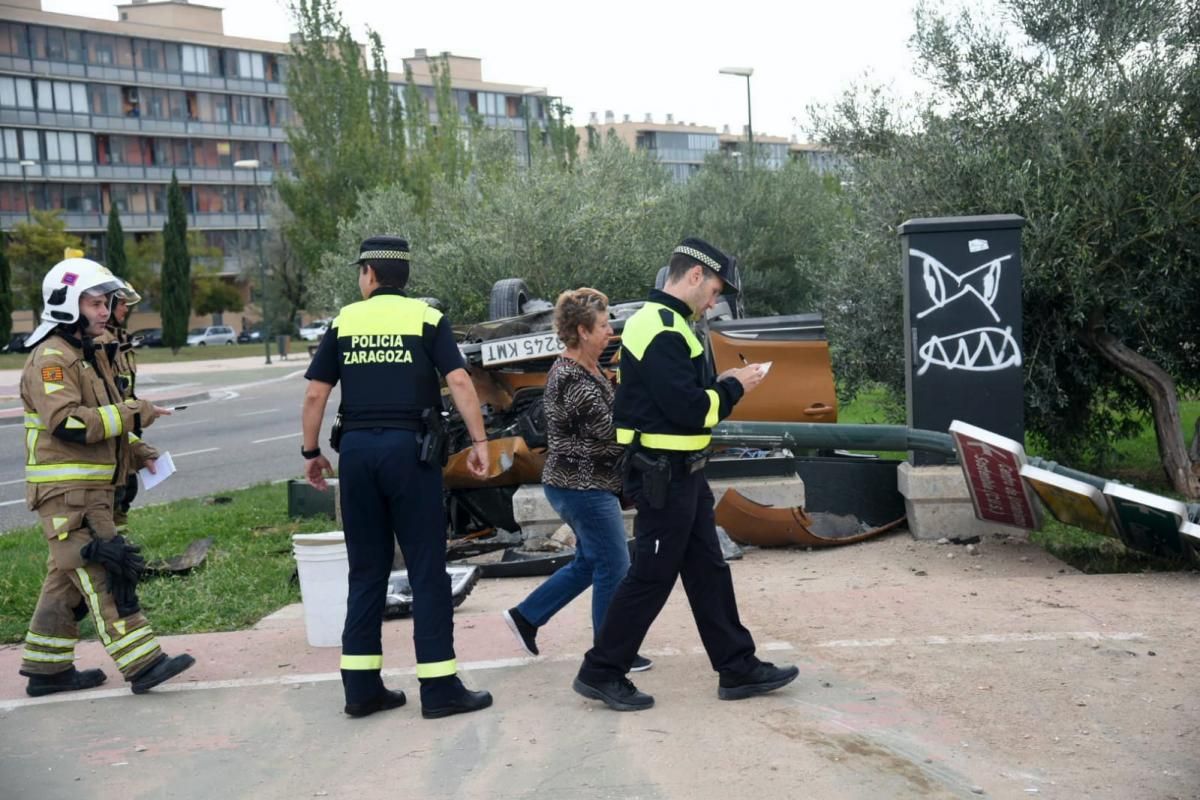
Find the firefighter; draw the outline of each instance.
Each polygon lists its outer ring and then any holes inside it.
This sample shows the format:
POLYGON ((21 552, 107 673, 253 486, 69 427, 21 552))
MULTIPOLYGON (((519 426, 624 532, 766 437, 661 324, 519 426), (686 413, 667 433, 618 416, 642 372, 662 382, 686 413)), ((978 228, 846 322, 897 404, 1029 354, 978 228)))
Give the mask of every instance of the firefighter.
POLYGON ((27 504, 38 516, 50 550, 47 575, 26 636, 20 673, 28 678, 27 693, 34 696, 93 687, 107 680, 102 669, 77 670, 73 663, 79 621, 90 612, 101 641, 135 694, 143 693, 194 664, 192 655, 166 656, 140 608, 135 588, 145 566, 138 547, 116 533, 113 517, 114 493, 133 431, 170 412, 142 400, 122 399, 97 338, 103 334, 110 312, 110 296, 124 285, 99 263, 83 258, 69 258, 54 266, 44 277, 42 323, 26 340, 33 348, 23 371, 20 386, 25 418, 27 504))
MULTIPOLYGON (((136 399, 136 382, 137 374, 136 353, 127 326, 130 309, 142 299, 130 283, 122 280, 123 288, 112 294, 110 315, 105 334, 97 339, 97 343, 102 343, 118 387, 123 399, 136 399)), ((138 492, 137 471, 141 465, 158 457, 158 452, 141 438, 143 432, 139 429, 131 432, 130 445, 126 451, 127 457, 123 465, 125 474, 118 476, 115 496, 114 521, 119 531, 126 526, 129 509, 138 492)))
POLYGON ((467 466, 478 478, 487 474, 487 442, 479 402, 447 318, 426 303, 405 296, 410 257, 407 240, 379 235, 363 241, 355 263, 362 300, 344 307, 323 338, 305 376, 309 382, 302 410, 302 450, 307 480, 315 487, 324 490, 331 466, 318 447, 321 422, 332 387, 341 383, 341 402, 331 446, 340 453, 339 490, 349 565, 348 605, 342 640, 341 672, 345 694, 345 713, 356 718, 405 704, 405 693, 386 689, 380 676, 383 660, 380 628, 395 542, 402 550, 413 592, 413 633, 423 717, 432 718, 484 709, 493 703, 490 693, 466 689, 458 677, 453 641, 452 594, 445 566, 446 530, 442 494, 442 468, 446 446, 439 378, 440 372, 473 441, 467 466))
POLYGON ((711 428, 730 413, 743 394, 756 388, 764 377, 760 365, 747 365, 710 379, 704 349, 688 324, 712 307, 724 289, 736 293, 735 260, 703 240, 688 237, 673 252, 664 289, 652 291, 646 304, 626 321, 622 334, 619 375, 613 415, 618 442, 627 446, 624 492, 636 503, 635 550, 632 566, 616 591, 593 647, 587 652, 572 688, 617 710, 634 711, 652 707, 654 700, 625 677, 647 632, 680 576, 702 641, 714 670, 719 673, 719 699, 740 699, 783 687, 798 675, 797 667, 777 667, 756 658, 753 639, 739 619, 730 570, 722 555, 715 530, 713 494, 704 475, 711 428))

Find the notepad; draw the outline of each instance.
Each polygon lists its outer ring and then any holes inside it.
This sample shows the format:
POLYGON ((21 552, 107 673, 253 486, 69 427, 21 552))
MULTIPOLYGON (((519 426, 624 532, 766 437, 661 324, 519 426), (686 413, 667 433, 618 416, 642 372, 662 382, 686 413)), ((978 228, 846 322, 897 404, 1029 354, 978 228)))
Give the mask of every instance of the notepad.
POLYGON ((764 379, 771 368, 773 361, 772 361, 758 363, 759 369, 761 374, 764 379))
POLYGON ((146 468, 141 468, 138 472, 144 490, 150 490, 170 477, 176 471, 170 452, 163 452, 155 462, 156 472, 152 473, 146 468))

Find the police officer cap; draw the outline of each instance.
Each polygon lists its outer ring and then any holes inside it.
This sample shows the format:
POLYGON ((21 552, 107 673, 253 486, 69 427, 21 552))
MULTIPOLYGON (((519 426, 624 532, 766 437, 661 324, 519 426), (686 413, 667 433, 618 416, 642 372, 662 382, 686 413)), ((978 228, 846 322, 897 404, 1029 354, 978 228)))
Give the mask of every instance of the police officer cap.
POLYGON ((351 264, 356 266, 366 262, 400 261, 406 264, 410 261, 409 243, 403 238, 388 236, 374 236, 361 241, 358 259, 351 264))
POLYGON ((708 268, 719 275, 724 282, 729 292, 738 293, 740 288, 737 282, 736 267, 736 259, 732 256, 727 255, 718 248, 699 238, 690 237, 685 239, 674 249, 673 253, 685 255, 708 268))

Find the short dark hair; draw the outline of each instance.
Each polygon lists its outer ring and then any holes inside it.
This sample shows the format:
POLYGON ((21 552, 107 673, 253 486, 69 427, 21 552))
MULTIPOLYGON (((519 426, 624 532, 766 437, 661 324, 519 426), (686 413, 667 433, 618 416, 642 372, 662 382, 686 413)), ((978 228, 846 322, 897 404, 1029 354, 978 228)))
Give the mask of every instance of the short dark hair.
POLYGON ((694 266, 701 266, 706 276, 720 276, 713 270, 692 257, 682 253, 674 253, 671 258, 668 264, 668 268, 667 281, 674 282, 682 279, 694 266))
POLYGON ((401 261, 389 260, 385 261, 366 261, 360 263, 360 268, 365 271, 368 267, 374 270, 378 283, 382 286, 400 289, 405 288, 409 277, 409 264, 401 261))

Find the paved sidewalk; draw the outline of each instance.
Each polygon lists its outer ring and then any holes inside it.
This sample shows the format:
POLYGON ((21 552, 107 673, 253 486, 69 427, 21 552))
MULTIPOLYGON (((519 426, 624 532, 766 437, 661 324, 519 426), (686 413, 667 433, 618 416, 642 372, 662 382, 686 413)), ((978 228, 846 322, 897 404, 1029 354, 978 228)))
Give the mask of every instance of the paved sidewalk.
POLYGON ((893 798, 920 797, 1191 798, 1200 786, 1200 709, 1194 680, 1200 660, 1200 619, 1176 610, 1197 608, 1200 580, 1196 574, 1084 576, 1020 540, 988 540, 973 557, 962 548, 915 542, 903 533, 851 547, 816 552, 754 550, 732 565, 741 613, 766 659, 800 664, 801 678, 783 691, 741 702, 721 702, 679 586, 642 647, 656 665, 634 680, 658 699, 650 711, 620 715, 573 694, 569 684, 591 636, 587 594, 566 609, 538 634, 543 658, 524 658, 499 615, 538 584, 538 579, 483 580, 456 613, 456 646, 464 679, 495 694, 493 709, 434 722, 420 719, 408 619, 384 623, 387 683, 409 693, 409 707, 355 721, 342 716, 337 650, 306 645, 300 606, 285 608, 251 631, 164 637, 166 650, 193 652, 199 664, 179 680, 143 698, 129 695, 97 643, 79 647, 79 667, 105 666, 110 684, 90 692, 33 700, 23 696, 19 645, 0 649, 0 773, 11 796, 231 797, 624 798, 893 798))

